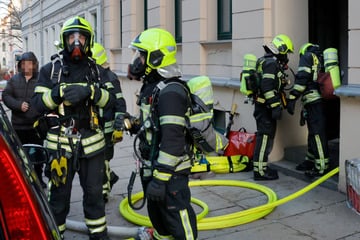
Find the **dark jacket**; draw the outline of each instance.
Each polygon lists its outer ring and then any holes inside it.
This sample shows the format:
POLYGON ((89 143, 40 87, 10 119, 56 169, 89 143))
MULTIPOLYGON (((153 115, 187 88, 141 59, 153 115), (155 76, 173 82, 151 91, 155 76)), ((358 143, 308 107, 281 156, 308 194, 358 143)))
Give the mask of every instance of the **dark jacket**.
POLYGON ((27 81, 22 73, 16 73, 8 82, 2 94, 2 98, 4 103, 12 112, 11 119, 14 129, 21 130, 27 130, 33 128, 33 124, 40 115, 32 105, 31 103, 31 99, 34 93, 35 85, 37 81, 37 74, 27 81), (24 101, 30 103, 30 109, 26 112, 21 112, 21 106, 24 101))

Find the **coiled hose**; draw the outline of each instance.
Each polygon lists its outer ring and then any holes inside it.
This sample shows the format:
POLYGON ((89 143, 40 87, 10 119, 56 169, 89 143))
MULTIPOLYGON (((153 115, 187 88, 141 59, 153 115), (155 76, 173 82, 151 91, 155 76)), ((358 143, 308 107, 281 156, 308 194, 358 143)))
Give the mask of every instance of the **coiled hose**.
MULTIPOLYGON (((232 180, 213 180, 191 181, 188 186, 228 186, 243 187, 259 191, 265 194, 268 198, 268 203, 260 206, 237 212, 213 217, 198 217, 198 230, 210 230, 236 226, 254 221, 267 215, 273 211, 275 207, 290 201, 302 195, 311 190, 331 177, 339 172, 339 168, 336 168, 302 189, 288 196, 278 200, 275 192, 269 188, 258 184, 247 182, 232 180)), ((145 226, 151 226, 151 223, 148 217, 134 212, 129 205, 127 197, 120 202, 119 210, 123 217, 132 223, 145 226)), ((143 197, 143 193, 140 192, 132 196, 132 200, 137 201, 143 197)), ((203 207, 205 205, 199 200, 195 200, 202 205, 203 207)))

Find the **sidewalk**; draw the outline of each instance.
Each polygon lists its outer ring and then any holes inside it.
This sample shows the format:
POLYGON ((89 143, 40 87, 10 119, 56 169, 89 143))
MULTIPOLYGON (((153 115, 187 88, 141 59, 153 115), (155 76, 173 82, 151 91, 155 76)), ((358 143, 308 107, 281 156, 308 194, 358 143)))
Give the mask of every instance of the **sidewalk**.
MULTIPOLYGON (((213 239, 229 240, 233 239, 250 240, 339 240, 351 240, 360 239, 360 216, 347 207, 345 194, 325 188, 320 185, 310 191, 277 207, 267 215, 252 222, 233 227, 199 231, 198 240, 213 239)), ((192 196, 206 203, 209 207, 209 213, 205 218, 229 214, 259 206, 267 203, 268 198, 261 192, 247 188, 220 186, 201 186, 191 188, 192 196)), ((132 155, 132 137, 126 136, 124 140, 116 145, 114 158, 110 163, 113 170, 119 175, 120 179, 114 186, 110 199, 106 206, 107 221, 109 226, 137 227, 137 225, 129 222, 122 217, 119 211, 119 205, 122 200, 127 197, 127 186, 131 172, 135 167, 132 155)), ((306 187, 308 183, 280 172, 278 181, 260 181, 254 182, 271 189, 276 193, 278 200, 286 197, 306 187)), ((68 219, 79 221, 83 221, 82 200, 82 191, 79 185, 78 177, 74 178, 70 212, 68 219)), ((238 172, 240 173, 219 174, 207 180, 236 180, 253 183, 252 172, 238 172)), ((80 240, 89 238, 83 233, 68 230, 65 234, 65 239, 73 239, 80 240)), ((141 189, 138 176, 132 193, 138 193, 141 189)), ((218 227, 227 222, 222 219, 219 219, 218 227)), ((199 213, 202 209, 194 204, 195 211, 199 213)), ((139 213, 146 214, 146 206, 139 213)))

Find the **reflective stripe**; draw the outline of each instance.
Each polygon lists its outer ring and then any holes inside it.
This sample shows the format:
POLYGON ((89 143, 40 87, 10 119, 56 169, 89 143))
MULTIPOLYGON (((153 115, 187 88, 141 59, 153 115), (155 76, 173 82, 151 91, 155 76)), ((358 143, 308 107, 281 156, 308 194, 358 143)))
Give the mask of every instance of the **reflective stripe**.
MULTIPOLYGON (((268 140, 268 135, 265 135, 264 133, 263 137, 260 150, 258 162, 255 162, 254 160, 254 169, 256 165, 259 168, 257 169, 260 175, 262 176, 266 173, 264 173, 265 168, 266 170, 267 162, 264 161, 266 147, 268 140)), ((254 170, 256 170, 255 168, 254 170)))
POLYGON ((269 107, 274 108, 280 105, 280 102, 275 102, 269 105, 271 106, 269 107))
POLYGON ((195 122, 199 122, 203 121, 207 119, 211 119, 213 117, 213 113, 211 112, 206 112, 202 113, 199 113, 194 115, 190 115, 190 122, 194 123, 195 122))
POLYGON ((185 210, 180 210, 179 212, 182 224, 183 229, 185 234, 185 239, 188 240, 194 240, 194 235, 192 229, 191 224, 187 210, 188 209, 183 209, 185 210))
MULTIPOLYGON (((81 143, 85 154, 89 154, 100 150, 105 147, 105 141, 103 132, 99 132, 87 138, 81 139, 81 143)), ((57 150, 58 146, 58 142, 60 142, 62 148, 63 148, 68 152, 72 152, 72 150, 70 146, 68 137, 64 136, 58 136, 57 134, 49 133, 47 135, 47 148, 53 150, 57 150)), ((75 145, 76 141, 77 143, 77 138, 72 138, 75 145)))
POLYGON ((265 73, 264 75, 263 73, 263 78, 275 79, 275 74, 265 73))
POLYGON ((37 93, 44 93, 52 90, 46 87, 41 86, 37 86, 36 88, 35 86, 34 92, 37 93))
POLYGON ((61 224, 63 225, 58 225, 58 230, 59 228, 60 233, 64 233, 66 229, 66 224, 61 224))
POLYGON ((101 96, 99 100, 96 104, 97 105, 100 107, 104 107, 107 103, 109 100, 109 94, 110 96, 109 92, 103 89, 100 89, 101 93, 101 96))
POLYGON ((271 99, 269 98, 275 97, 275 92, 272 90, 265 92, 264 95, 265 99, 271 99))
POLYGON ((162 181, 169 181, 172 175, 172 174, 167 173, 158 171, 156 168, 153 173, 153 176, 158 179, 162 181))
POLYGON ((197 90, 192 93, 197 96, 207 105, 212 105, 213 103, 213 90, 211 85, 207 85, 209 86, 197 86, 198 89, 195 89, 197 90))
POLYGON ((49 91, 43 93, 42 98, 42 100, 46 107, 50 109, 54 109, 58 106, 54 101, 51 96, 51 89, 47 90, 49 91))
POLYGON ((81 142, 84 147, 92 144, 95 142, 102 141, 100 140, 104 139, 104 137, 103 133, 101 131, 97 131, 97 133, 89 137, 85 138, 81 138, 81 142))
POLYGON ((217 152, 221 150, 225 149, 225 146, 222 140, 223 140, 221 136, 219 134, 215 134, 216 136, 216 147, 215 151, 217 152))
POLYGON ((263 173, 267 166, 267 162, 253 162, 254 170, 256 172, 258 172, 263 175, 263 173))
POLYGON ((295 84, 293 88, 295 90, 300 91, 298 92, 303 92, 306 88, 306 86, 297 84, 295 84))
POLYGON ((299 66, 298 71, 298 72, 303 71, 309 73, 311 73, 311 68, 310 68, 306 66, 299 66))
POLYGON ((114 87, 114 85, 110 82, 105 82, 105 84, 104 84, 107 90, 108 89, 113 89, 114 87))
POLYGON ((157 160, 160 164, 167 165, 173 167, 174 167, 180 162, 182 162, 188 159, 188 155, 186 155, 180 156, 180 157, 169 154, 162 151, 159 151, 159 155, 157 160))
POLYGON ((87 226, 90 233, 91 234, 104 232, 106 229, 106 220, 105 216, 97 219, 91 219, 85 218, 85 222, 87 226))
POLYGON ((181 171, 185 169, 191 168, 192 166, 190 159, 187 160, 181 163, 176 167, 175 172, 177 172, 181 171))
POLYGON ((123 96, 122 92, 117 93, 115 95, 116 99, 120 99, 124 97, 123 96))
POLYGON ((166 165, 172 167, 176 167, 175 170, 175 172, 183 170, 191 167, 191 162, 189 156, 187 155, 180 156, 180 157, 169 154, 162 151, 160 151, 159 154, 157 161, 161 164, 166 165))
MULTIPOLYGON (((46 148, 47 147, 49 149, 56 151, 58 150, 58 143, 56 142, 47 142, 46 148)), ((70 146, 71 145, 66 145, 64 144, 60 146, 62 147, 61 148, 65 149, 66 152, 70 152, 71 154, 72 150, 70 146)))
POLYGON ((174 115, 164 115, 166 116, 161 116, 159 120, 160 120, 160 125, 171 124, 179 125, 181 126, 185 126, 185 121, 184 117, 182 117, 174 115))
POLYGON ((265 103, 266 101, 264 98, 258 97, 257 96, 256 101, 260 103, 265 103))
POLYGON ((169 240, 175 240, 175 238, 170 235, 160 235, 156 230, 155 228, 153 234, 153 239, 169 240))
POLYGON ((313 90, 305 94, 302 98, 302 100, 304 104, 305 106, 305 104, 313 102, 321 98, 321 97, 320 93, 316 90, 313 90))

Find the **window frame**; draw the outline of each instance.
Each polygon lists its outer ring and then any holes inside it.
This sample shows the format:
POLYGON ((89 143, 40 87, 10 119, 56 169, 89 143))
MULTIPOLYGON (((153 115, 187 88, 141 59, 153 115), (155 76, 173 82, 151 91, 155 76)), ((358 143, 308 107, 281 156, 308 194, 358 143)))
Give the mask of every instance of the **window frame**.
POLYGON ((218 40, 227 40, 232 39, 232 0, 217 0, 217 17, 218 21, 217 28, 217 36, 218 40), (228 1, 230 10, 227 16, 223 14, 224 13, 225 1, 228 1), (229 30, 225 30, 224 28, 224 24, 226 19, 226 17, 230 18, 228 19, 227 20, 229 24, 229 30))

